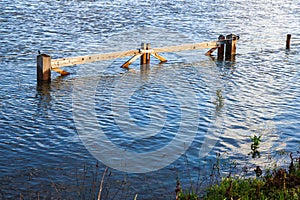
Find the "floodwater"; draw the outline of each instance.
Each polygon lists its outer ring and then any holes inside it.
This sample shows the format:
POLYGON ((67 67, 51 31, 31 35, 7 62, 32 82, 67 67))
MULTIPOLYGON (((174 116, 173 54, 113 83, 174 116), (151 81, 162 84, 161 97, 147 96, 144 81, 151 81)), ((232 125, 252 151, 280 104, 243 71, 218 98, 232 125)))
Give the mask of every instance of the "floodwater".
MULTIPOLYGON (((0 5, 0 143, 0 199, 30 198, 61 199, 94 199, 98 193, 102 176, 107 165, 108 169, 104 176, 101 195, 102 199, 153 199, 174 199, 176 182, 179 178, 183 188, 190 189, 209 184, 213 164, 219 153, 223 161, 237 163, 238 167, 249 166, 248 175, 253 175, 251 168, 256 166, 269 167, 276 161, 282 161, 277 152, 295 152, 299 150, 300 110, 299 57, 300 37, 300 3, 292 0, 257 1, 218 0, 130 1, 84 1, 76 0, 54 1, 15 1, 1 0, 0 5), (206 50, 161 54, 169 60, 161 65, 155 58, 151 58, 151 65, 140 68, 138 59, 132 66, 130 71, 119 68, 128 58, 99 62, 63 68, 72 74, 63 78, 53 71, 51 84, 36 85, 36 57, 39 50, 56 58, 126 50, 139 48, 142 42, 149 42, 152 48, 215 40, 220 34, 226 35, 231 33, 238 34, 237 55, 231 62, 218 62, 212 58, 204 56, 206 50), (250 136, 261 135, 260 158, 251 158, 250 136), (286 33, 292 34, 292 47, 288 52, 285 48, 286 33)), ((223 173, 229 173, 227 168, 223 173)))

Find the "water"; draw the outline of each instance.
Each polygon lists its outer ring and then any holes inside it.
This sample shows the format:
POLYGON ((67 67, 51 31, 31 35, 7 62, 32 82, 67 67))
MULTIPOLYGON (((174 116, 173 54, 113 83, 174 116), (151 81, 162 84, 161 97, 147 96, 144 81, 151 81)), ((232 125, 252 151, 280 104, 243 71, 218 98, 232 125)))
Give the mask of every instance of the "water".
MULTIPOLYGON (((268 155, 276 160, 275 153, 282 150, 294 152, 299 149, 300 112, 299 99, 299 41, 300 3, 288 0, 264 1, 192 1, 83 1, 62 1, 40 2, 32 0, 13 2, 4 0, 0 2, 0 61, 1 65, 0 104, 0 197, 4 199, 47 197, 67 199, 89 199, 97 192, 105 166, 93 156, 80 137, 80 122, 93 123, 90 117, 94 114, 98 125, 116 147, 130 152, 147 153, 161 149, 173 141, 177 142, 172 150, 168 149, 174 157, 161 158, 151 157, 154 164, 174 159, 169 165, 155 171, 146 157, 127 169, 151 171, 147 173, 128 173, 110 168, 105 177, 102 197, 106 199, 133 199, 137 193, 139 199, 173 199, 177 177, 181 180, 184 187, 189 189, 191 181, 195 187, 210 173, 211 163, 217 152, 242 164, 268 166, 273 162, 267 159, 268 155), (71 75, 63 78, 53 72, 51 85, 36 86, 36 60, 37 50, 56 58, 139 48, 141 42, 149 42, 154 47, 215 40, 219 34, 235 33, 240 35, 235 62, 215 62, 204 56, 205 50, 187 52, 163 54, 170 61, 162 66, 153 58, 150 69, 140 70, 137 60, 131 67, 135 72, 119 69, 126 59, 94 63, 67 68, 71 75), (261 159, 252 159, 248 156, 251 142, 249 137, 262 134, 261 159), (93 99, 83 106, 81 99, 74 95, 92 91, 93 99), (290 51, 284 50, 286 33, 292 33, 292 47, 290 51), (225 106, 216 106, 216 90, 221 90, 225 106), (181 126, 183 138, 177 138, 181 126), (127 107, 130 120, 125 119, 127 107), (182 141, 191 146, 182 147, 182 141), (152 138, 143 138, 152 133, 152 138)), ((110 164, 118 166, 117 154, 112 154, 110 164)), ((99 149, 106 160, 111 152, 99 149)))

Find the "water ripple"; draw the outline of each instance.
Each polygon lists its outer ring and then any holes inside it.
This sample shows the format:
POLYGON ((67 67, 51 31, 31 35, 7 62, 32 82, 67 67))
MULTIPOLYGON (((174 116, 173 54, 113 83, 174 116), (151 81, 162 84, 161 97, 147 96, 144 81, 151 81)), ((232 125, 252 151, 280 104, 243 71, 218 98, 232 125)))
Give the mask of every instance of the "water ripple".
MULTIPOLYGON (((300 3, 293 1, 207 1, 182 0, 168 1, 83 1, 79 0, 61 1, 38 1, 32 0, 15 2, 4 0, 0 2, 0 62, 1 66, 0 77, 0 198, 19 198, 19 193, 35 198, 36 191, 45 196, 78 198, 78 174, 85 165, 95 165, 96 159, 92 157, 79 138, 73 118, 72 95, 75 81, 83 84, 97 80, 98 84, 94 104, 99 125, 112 140, 116 144, 125 149, 141 152, 148 152, 168 144, 178 130, 181 122, 182 113, 193 113, 194 108, 180 105, 177 97, 171 90, 178 75, 185 78, 185 83, 175 83, 182 90, 193 88, 199 109, 199 119, 196 136, 186 155, 190 164, 187 168, 185 156, 181 157, 171 165, 163 169, 142 176, 134 174, 127 175, 127 180, 132 186, 127 189, 128 198, 132 198, 136 193, 140 194, 139 199, 150 199, 154 194, 162 199, 172 197, 174 185, 178 176, 185 182, 186 172, 189 166, 193 175, 205 174, 205 167, 200 168, 198 163, 208 163, 199 157, 199 151, 206 141, 216 141, 213 151, 207 155, 206 159, 215 159, 215 152, 226 152, 242 162, 249 152, 251 142, 248 136, 262 135, 262 159, 248 161, 256 164, 267 165, 265 157, 273 152, 282 150, 295 151, 299 146, 300 114, 299 95, 299 27, 294 24, 299 24, 300 3), (121 114, 112 109, 111 101, 113 90, 117 89, 118 82, 131 73, 119 68, 127 59, 83 65, 87 73, 83 76, 77 73, 80 66, 68 68, 73 74, 65 78, 53 73, 51 85, 36 86, 35 62, 37 51, 50 54, 53 58, 139 48, 141 42, 150 42, 152 47, 156 47, 193 42, 214 40, 221 34, 236 33, 240 35, 235 62, 215 62, 204 56, 202 51, 185 52, 164 54, 170 61, 162 66, 153 59, 150 70, 139 70, 139 65, 134 62, 132 78, 144 87, 134 92, 129 100, 129 113, 135 124, 145 131, 153 132, 152 140, 133 140, 131 136, 124 134, 114 119, 121 114), (290 51, 284 50, 286 33, 292 33, 292 47, 290 51), (216 106, 216 93, 219 89, 223 94, 224 106, 216 106), (133 30, 131 34, 123 35, 127 30, 133 30), (181 37, 171 37, 177 32, 181 37), (160 124, 163 118, 167 120, 164 124, 160 124)), ((111 199, 114 192, 121 199, 125 197, 118 193, 118 188, 125 175, 121 172, 112 169, 111 185, 115 185, 107 195, 107 199, 111 199)), ((186 105, 193 103, 193 98, 185 97, 186 105)), ((124 94, 131 92, 129 87, 124 89, 124 94)), ((129 121, 124 121, 124 127, 131 125, 129 121)), ((192 121, 186 125, 193 126, 192 121)), ((93 176, 90 170, 88 176, 93 176)))

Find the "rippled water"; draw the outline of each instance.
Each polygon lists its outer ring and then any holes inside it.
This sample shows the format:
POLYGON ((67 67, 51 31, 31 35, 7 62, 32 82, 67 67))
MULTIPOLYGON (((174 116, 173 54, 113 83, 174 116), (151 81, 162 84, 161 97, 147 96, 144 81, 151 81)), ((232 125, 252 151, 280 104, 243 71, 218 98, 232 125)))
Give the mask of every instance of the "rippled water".
MULTIPOLYGON (((94 157, 81 139, 78 121, 93 124, 90 117, 95 113, 97 124, 114 145, 125 151, 142 153, 153 152, 177 141, 172 151, 176 160, 166 167, 153 172, 147 158, 131 168, 152 171, 147 173, 128 173, 110 168, 104 180, 103 199, 133 199, 137 193, 139 199, 174 199, 174 190, 177 178, 181 180, 184 187, 189 188, 191 181, 196 186, 200 179, 211 172, 209 160, 215 158, 216 153, 225 154, 230 158, 239 162, 268 166, 270 162, 265 158, 280 150, 295 151, 299 149, 300 111, 299 67, 300 27, 300 3, 291 0, 253 1, 220 0, 212 1, 136 1, 36 1, 32 0, 15 2, 5 0, 0 2, 0 81, 0 197, 4 199, 23 197, 27 198, 48 197, 67 199, 89 199, 97 192, 105 166, 94 157), (198 51, 162 54, 170 61, 162 66, 153 58, 150 69, 141 69, 136 61, 131 67, 135 70, 127 71, 119 68, 127 59, 94 63, 67 68, 72 74, 65 78, 53 73, 51 85, 36 86, 36 56, 38 50, 55 58, 139 48, 141 42, 149 42, 154 47, 215 40, 219 34, 240 34, 235 62, 215 62, 204 55, 205 51, 198 51), (262 134, 261 159, 252 159, 248 156, 251 142, 249 137, 262 134), (290 51, 284 50, 286 33, 292 33, 292 47, 290 51), (225 106, 215 106, 217 90, 222 90, 225 106), (94 97, 84 106, 80 95, 88 91, 94 97), (189 147, 183 147, 181 142, 189 143, 194 133, 194 139, 189 147), (182 127, 183 138, 176 138, 182 127), (97 185, 92 187, 94 179, 97 185)), ((107 159, 111 155, 101 147, 98 152, 107 159)), ((111 165, 118 163, 114 158, 120 156, 115 154, 109 161, 111 165)), ((154 158, 153 163, 163 163, 164 159, 154 158)), ((95 141, 99 141, 100 135, 97 131, 95 141)), ((96 131, 91 125, 86 130, 96 131)))

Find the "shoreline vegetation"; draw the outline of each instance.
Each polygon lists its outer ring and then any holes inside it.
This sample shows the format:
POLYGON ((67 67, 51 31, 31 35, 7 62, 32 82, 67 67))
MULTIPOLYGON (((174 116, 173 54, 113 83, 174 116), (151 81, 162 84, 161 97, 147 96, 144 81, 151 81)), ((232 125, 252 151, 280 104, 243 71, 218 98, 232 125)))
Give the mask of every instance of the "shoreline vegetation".
MULTIPOLYGON (((255 166, 253 170, 255 174, 253 177, 245 176, 234 176, 231 172, 225 177, 220 176, 220 155, 217 155, 217 160, 212 171, 218 171, 211 174, 218 174, 219 178, 205 189, 203 194, 198 194, 193 191, 185 190, 181 188, 179 179, 177 182, 175 191, 176 193, 176 200, 216 200, 265 200, 269 199, 276 200, 300 200, 300 151, 297 151, 297 156, 294 156, 293 153, 281 152, 281 156, 285 155, 290 158, 289 165, 277 167, 279 166, 276 162, 273 168, 260 169, 262 168, 259 166, 255 166)), ((250 137, 252 144, 250 145, 251 149, 249 156, 251 159, 260 158, 259 146, 261 141, 261 136, 255 136, 250 137)), ((248 170, 247 166, 244 170, 248 170)))
POLYGON ((300 157, 294 159, 292 152, 290 155, 291 161, 288 169, 282 168, 276 168, 272 170, 268 169, 262 170, 258 165, 254 170, 256 177, 252 177, 248 178, 244 177, 223 177, 220 182, 214 185, 209 186, 205 191, 206 191, 204 195, 200 195, 196 194, 192 191, 184 191, 184 189, 181 189, 179 180, 177 182, 176 191, 176 200, 198 200, 202 199, 207 200, 213 200, 217 199, 224 200, 264 200, 268 199, 277 200, 300 200, 300 157))

